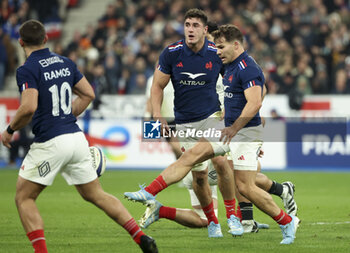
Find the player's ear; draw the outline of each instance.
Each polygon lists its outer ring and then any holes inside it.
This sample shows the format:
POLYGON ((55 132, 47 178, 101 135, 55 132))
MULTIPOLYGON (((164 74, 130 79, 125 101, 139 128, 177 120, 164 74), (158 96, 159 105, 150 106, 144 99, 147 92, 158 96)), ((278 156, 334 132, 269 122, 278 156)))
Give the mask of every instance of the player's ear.
POLYGON ((238 48, 240 44, 236 39, 234 42, 234 45, 235 49, 239 49, 238 48))
POLYGON ((46 34, 44 39, 43 44, 47 44, 46 43, 48 40, 48 35, 46 34))
POLYGON ((205 26, 204 27, 205 34, 209 33, 208 32, 208 26, 207 25, 205 26))
POLYGON ((22 39, 20 38, 19 37, 18 41, 22 48, 23 46, 24 48, 24 43, 22 39))

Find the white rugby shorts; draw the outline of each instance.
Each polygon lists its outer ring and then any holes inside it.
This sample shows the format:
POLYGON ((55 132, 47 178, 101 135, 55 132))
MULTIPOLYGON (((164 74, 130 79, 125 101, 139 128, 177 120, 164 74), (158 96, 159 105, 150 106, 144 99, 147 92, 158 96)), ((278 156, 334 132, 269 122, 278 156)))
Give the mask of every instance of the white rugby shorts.
MULTIPOLYGON (((220 129, 223 124, 223 120, 220 120, 221 115, 221 111, 218 111, 208 117, 208 118, 195 122, 180 124, 176 124, 176 130, 184 132, 189 131, 192 129, 203 131, 210 129, 210 128, 215 129, 220 129)), ((183 152, 192 148, 197 143, 200 138, 194 138, 191 136, 183 136, 185 137, 178 136, 178 141, 179 139, 180 146, 183 152)), ((204 161, 204 162, 196 164, 192 169, 192 170, 197 171, 201 171, 205 170, 208 166, 208 161, 204 161)))
POLYGON ((76 185, 89 183, 97 178, 97 174, 93 166, 87 140, 82 132, 78 132, 74 133, 60 135, 45 142, 41 143, 33 143, 30 147, 30 149, 25 158, 19 171, 19 176, 27 180, 44 185, 51 185, 59 171, 69 185, 76 185))
POLYGON ((234 166, 234 170, 246 170, 257 171, 258 157, 261 148, 263 143, 262 138, 262 125, 258 125, 260 126, 249 127, 241 129, 233 138, 230 143, 225 145, 221 142, 210 142, 214 151, 215 155, 222 155, 225 153, 231 152, 230 153, 234 166))

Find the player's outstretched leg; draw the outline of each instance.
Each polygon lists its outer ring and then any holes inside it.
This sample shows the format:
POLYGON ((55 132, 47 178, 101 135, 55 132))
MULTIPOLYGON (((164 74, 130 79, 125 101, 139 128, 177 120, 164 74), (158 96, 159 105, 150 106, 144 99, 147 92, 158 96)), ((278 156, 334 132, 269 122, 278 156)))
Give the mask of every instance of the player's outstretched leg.
POLYGON ((204 161, 212 157, 213 153, 211 145, 207 142, 198 142, 194 147, 187 151, 175 162, 162 171, 160 175, 155 179, 146 187, 141 187, 141 190, 134 192, 125 192, 124 194, 125 198, 147 204, 150 200, 154 200, 156 195, 160 192, 165 189, 172 184, 178 182, 186 176, 191 169, 196 164, 204 161))
POLYGON ((92 203, 104 211, 105 213, 126 230, 143 251, 149 253, 156 253, 158 252, 156 244, 152 238, 144 234, 134 219, 128 211, 120 201, 120 200, 110 194, 104 192, 97 178, 95 180, 86 184, 76 185, 77 190, 85 200, 92 203))
POLYGON ((208 225, 207 219, 202 209, 200 208, 194 207, 195 210, 189 209, 184 209, 164 206, 156 200, 148 204, 145 212, 140 220, 140 227, 146 228, 156 221, 160 219, 167 219, 175 222, 181 225, 186 226, 192 228, 198 228, 207 227, 208 225))
POLYGON ((281 244, 290 244, 294 242, 295 236, 298 226, 299 222, 299 218, 295 216, 291 215, 290 216, 292 219, 293 220, 289 223, 285 225, 280 225, 280 227, 282 231, 283 239, 280 243, 281 244))
POLYGON ((125 198, 126 198, 129 200, 140 202, 144 204, 148 204, 151 201, 155 200, 155 196, 154 196, 150 193, 146 191, 144 186, 143 185, 139 185, 140 189, 141 188, 139 191, 133 192, 125 192, 124 194, 125 198))
POLYGON ((146 228, 156 221, 160 220, 159 219, 159 211, 162 206, 162 205, 159 201, 155 200, 151 202, 150 201, 140 221, 140 227, 145 228, 146 228))
POLYGON ((290 215, 296 216, 298 208, 296 203, 294 199, 295 187, 293 183, 289 181, 282 183, 283 187, 283 192, 281 196, 286 212, 290 215))

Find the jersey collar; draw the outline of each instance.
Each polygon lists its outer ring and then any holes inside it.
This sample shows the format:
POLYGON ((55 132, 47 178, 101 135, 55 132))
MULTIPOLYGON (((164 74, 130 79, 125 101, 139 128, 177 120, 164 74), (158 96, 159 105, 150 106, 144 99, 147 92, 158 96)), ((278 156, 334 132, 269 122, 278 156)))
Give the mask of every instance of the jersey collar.
POLYGON ((32 56, 36 56, 36 55, 40 56, 41 55, 45 55, 49 53, 49 49, 47 48, 43 48, 45 49, 40 49, 32 52, 29 57, 32 56))
POLYGON ((247 51, 245 51, 235 59, 230 65, 234 65, 239 63, 242 59, 246 58, 248 55, 247 51))
POLYGON ((205 38, 205 42, 203 46, 200 51, 199 51, 196 53, 191 50, 187 45, 185 41, 185 39, 183 39, 184 51, 188 56, 195 55, 197 54, 201 56, 204 56, 207 50, 208 46, 208 42, 207 38, 205 38))

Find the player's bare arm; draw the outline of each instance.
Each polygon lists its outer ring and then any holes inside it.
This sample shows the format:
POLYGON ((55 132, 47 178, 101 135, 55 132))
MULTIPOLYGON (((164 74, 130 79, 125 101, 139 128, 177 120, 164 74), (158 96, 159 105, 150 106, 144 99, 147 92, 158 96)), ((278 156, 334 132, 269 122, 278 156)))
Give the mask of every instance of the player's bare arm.
MULTIPOLYGON (((20 106, 16 112, 14 119, 12 121, 9 126, 11 130, 16 131, 22 128, 28 124, 31 120, 37 108, 38 104, 38 91, 35 89, 31 88, 23 91, 21 97, 21 102, 20 106)), ((13 134, 10 134, 6 129, 2 134, 1 136, 3 145, 9 148, 11 148, 10 142, 13 134)))
POLYGON ((165 127, 166 131, 167 133, 169 129, 167 123, 162 117, 161 111, 161 107, 163 100, 163 91, 169 82, 170 78, 170 75, 166 74, 161 71, 157 69, 156 69, 154 73, 153 84, 152 82, 151 93, 151 107, 153 114, 153 118, 158 119, 162 122, 162 127, 165 127))
POLYGON ((90 84, 84 76, 78 83, 74 86, 73 91, 77 96, 77 98, 73 101, 72 106, 72 111, 73 115, 77 117, 79 115, 87 108, 90 103, 94 100, 95 96, 94 92, 90 84))
POLYGON ((157 69, 156 69, 154 73, 153 84, 152 82, 151 93, 151 104, 153 113, 153 117, 157 118, 162 116, 161 113, 161 107, 163 99, 163 91, 169 82, 170 78, 170 75, 166 74, 161 71, 157 69))
POLYGON ((244 93, 247 102, 240 115, 234 123, 229 127, 227 127, 222 130, 222 134, 220 140, 224 140, 225 144, 230 142, 232 138, 236 135, 238 131, 244 127, 258 112, 261 107, 262 103, 262 91, 260 86, 255 86, 245 90, 244 93))

